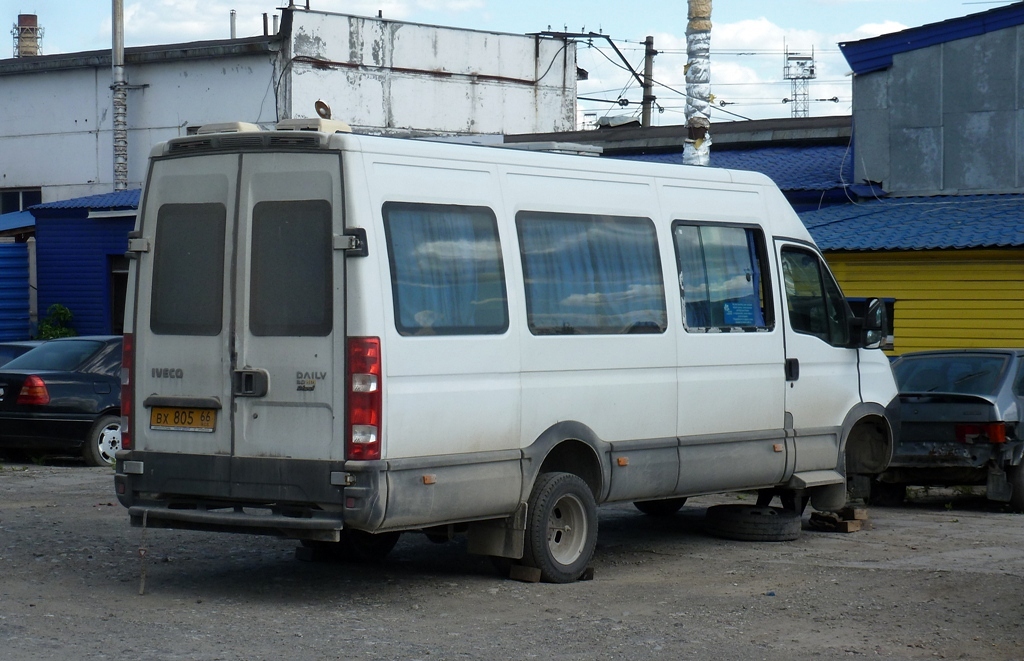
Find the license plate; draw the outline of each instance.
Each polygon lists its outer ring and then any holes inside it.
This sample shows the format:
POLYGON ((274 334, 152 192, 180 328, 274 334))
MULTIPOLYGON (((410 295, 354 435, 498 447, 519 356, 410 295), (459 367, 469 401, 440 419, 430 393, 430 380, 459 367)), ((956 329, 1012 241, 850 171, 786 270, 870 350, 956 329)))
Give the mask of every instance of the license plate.
POLYGON ((213 432, 216 424, 216 410, 212 409, 183 408, 173 407, 153 407, 151 411, 151 429, 158 430, 164 430, 198 432, 213 432))

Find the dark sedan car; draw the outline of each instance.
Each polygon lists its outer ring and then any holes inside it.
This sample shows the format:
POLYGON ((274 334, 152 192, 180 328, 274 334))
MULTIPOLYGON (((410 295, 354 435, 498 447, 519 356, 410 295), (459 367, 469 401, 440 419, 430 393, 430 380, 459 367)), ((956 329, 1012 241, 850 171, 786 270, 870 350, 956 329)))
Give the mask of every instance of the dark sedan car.
POLYGON ((0 368, 15 358, 42 344, 42 341, 25 340, 27 341, 10 341, 0 342, 0 368))
POLYGON ((122 345, 122 336, 91 336, 50 340, 23 354, 0 368, 0 447, 45 452, 74 450, 80 452, 88 464, 96 466, 113 465, 115 452, 120 448, 120 376, 122 345))
POLYGON ((976 349, 917 352, 901 355, 892 365, 899 389, 902 422, 900 438, 888 468, 872 485, 871 502, 882 505, 898 504, 905 498, 907 485, 939 486, 986 485, 988 499, 1010 503, 1017 511, 1024 511, 1024 467, 1020 464, 1024 453, 1024 428, 1021 424, 1021 414, 1024 409, 1024 349, 976 349))

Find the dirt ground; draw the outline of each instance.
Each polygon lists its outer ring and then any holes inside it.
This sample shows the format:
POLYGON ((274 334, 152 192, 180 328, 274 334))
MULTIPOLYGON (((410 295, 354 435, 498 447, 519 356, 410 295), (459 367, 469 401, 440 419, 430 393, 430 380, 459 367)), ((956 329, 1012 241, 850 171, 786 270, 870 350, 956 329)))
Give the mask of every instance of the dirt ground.
POLYGON ((701 518, 708 505, 753 498, 745 494, 695 499, 668 521, 646 517, 627 504, 602 508, 594 580, 565 585, 520 583, 498 577, 487 559, 466 554, 464 539, 436 545, 419 534, 407 534, 381 566, 296 561, 294 542, 262 537, 161 530, 134 530, 112 492, 112 472, 71 462, 40 465, 0 462, 0 659, 549 659, 827 659, 862 656, 901 659, 1024 659, 1024 516, 1009 513, 981 498, 951 490, 917 491, 905 508, 870 508, 870 529, 848 534, 816 532, 806 526, 799 541, 779 543, 725 541, 704 535, 701 518), (148 549, 144 563, 139 557, 140 544, 148 549), (138 594, 144 566, 145 594, 138 594))

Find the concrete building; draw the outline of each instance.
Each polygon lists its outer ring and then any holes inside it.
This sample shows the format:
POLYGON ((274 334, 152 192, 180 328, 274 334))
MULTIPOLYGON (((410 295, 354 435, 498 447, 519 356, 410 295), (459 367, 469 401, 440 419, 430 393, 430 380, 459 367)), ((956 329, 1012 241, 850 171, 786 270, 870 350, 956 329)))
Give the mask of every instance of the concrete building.
POLYGON ((853 123, 855 181, 879 183, 885 192, 850 204, 803 212, 801 218, 824 251, 846 295, 855 297, 880 296, 891 302, 894 353, 927 349, 1024 346, 1024 91, 1019 74, 1024 60, 1024 2, 840 46, 854 72, 853 123))
POLYGON ((999 193, 1024 190, 1024 88, 1019 74, 1024 63, 1024 4, 1018 2, 1008 6, 864 40, 839 44, 853 71, 853 106, 855 179, 879 183, 888 193, 900 195, 927 195, 945 193, 999 193))
MULTIPOLYGON (((157 142, 189 133, 205 123, 243 121, 268 126, 284 118, 315 117, 317 100, 331 108, 334 118, 346 121, 357 131, 403 135, 523 133, 572 130, 575 122, 576 86, 575 44, 566 40, 448 28, 309 10, 294 6, 282 10, 280 32, 257 37, 125 49, 128 90, 128 188, 140 187, 150 147, 157 142)), ((29 204, 107 193, 113 188, 113 139, 110 50, 0 60, 0 192, 10 204, 2 212, 23 210, 29 204)))

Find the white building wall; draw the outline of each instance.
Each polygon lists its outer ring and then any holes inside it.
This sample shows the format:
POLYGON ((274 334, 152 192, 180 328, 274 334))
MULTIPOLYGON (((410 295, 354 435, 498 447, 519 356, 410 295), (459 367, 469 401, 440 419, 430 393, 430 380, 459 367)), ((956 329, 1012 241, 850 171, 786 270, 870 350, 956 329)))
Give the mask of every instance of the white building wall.
POLYGON ((292 20, 287 82, 291 113, 296 117, 315 117, 314 102, 324 100, 332 109, 334 118, 349 122, 357 131, 392 133, 526 133, 568 131, 575 129, 576 83, 575 45, 565 41, 381 20, 310 11, 294 11, 292 20))
MULTIPOLYGON (((129 188, 141 187, 151 146, 186 133, 189 127, 216 122, 245 121, 271 127, 279 118, 315 116, 314 102, 321 98, 332 107, 334 117, 348 122, 359 132, 404 134, 530 133, 573 130, 575 117, 576 73, 574 44, 526 36, 454 29, 295 9, 285 11, 279 40, 271 37, 127 49, 126 73, 131 87, 128 93, 129 188)), ((110 51, 0 60, 0 189, 41 187, 44 202, 109 192, 114 188, 110 51)))
MULTIPOLYGON (((110 192, 113 187, 112 105, 110 68, 92 66, 0 76, 0 188, 43 187, 43 202, 110 192)), ((158 142, 186 134, 188 127, 204 123, 241 120, 275 122, 274 92, 266 93, 273 75, 275 55, 253 56, 131 64, 127 67, 129 84, 128 101, 129 188, 141 187, 151 146, 158 142)))

